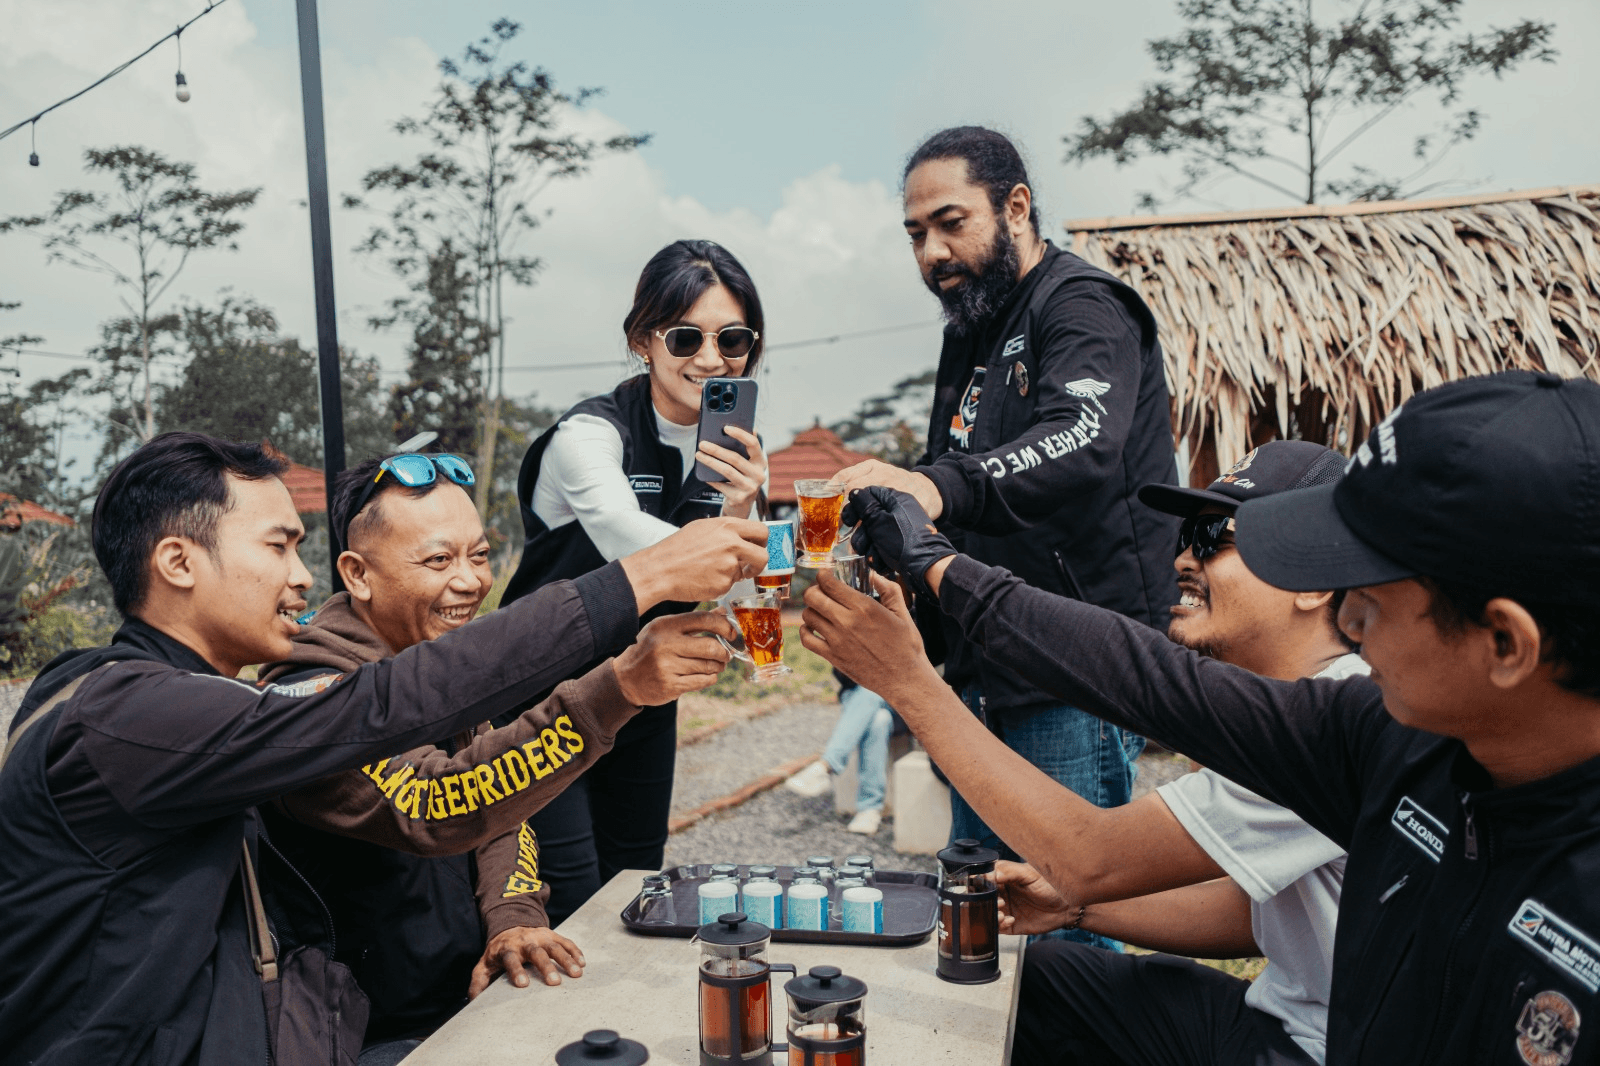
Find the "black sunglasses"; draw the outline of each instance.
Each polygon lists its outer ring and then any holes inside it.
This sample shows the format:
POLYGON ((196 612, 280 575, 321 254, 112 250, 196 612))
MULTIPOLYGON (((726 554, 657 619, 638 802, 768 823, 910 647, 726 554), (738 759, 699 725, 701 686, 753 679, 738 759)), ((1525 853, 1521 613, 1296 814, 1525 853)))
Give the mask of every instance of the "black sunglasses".
POLYGON ((1192 516, 1184 519, 1180 526, 1176 554, 1180 556, 1192 547, 1195 560, 1201 561, 1216 555, 1226 544, 1222 541, 1223 534, 1233 532, 1236 528, 1233 516, 1223 514, 1207 514, 1192 516))
MULTIPOLYGON (((655 331, 656 335, 662 339, 669 354, 678 358, 689 358, 698 354, 703 347, 708 333, 696 326, 676 326, 663 331, 655 331)), ((734 326, 710 333, 710 337, 714 338, 719 352, 724 358, 732 359, 744 358, 750 354, 760 334, 755 330, 744 326, 734 326)))

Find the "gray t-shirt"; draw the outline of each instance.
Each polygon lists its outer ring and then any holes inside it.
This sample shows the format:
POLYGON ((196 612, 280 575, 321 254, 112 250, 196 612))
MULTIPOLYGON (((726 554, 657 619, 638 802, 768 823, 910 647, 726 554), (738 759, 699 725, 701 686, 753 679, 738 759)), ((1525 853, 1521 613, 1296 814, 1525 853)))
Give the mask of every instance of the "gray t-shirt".
MULTIPOLYGON (((1291 1038, 1319 1063, 1326 1061, 1325 1039, 1335 930, 1346 857, 1344 851, 1293 813, 1208 769, 1175 780, 1157 790, 1184 828, 1251 898, 1252 931, 1269 964, 1246 993, 1246 1004, 1280 1019, 1291 1038)), ((1368 666, 1356 653, 1341 657, 1316 676, 1333 680, 1368 672, 1368 666)))

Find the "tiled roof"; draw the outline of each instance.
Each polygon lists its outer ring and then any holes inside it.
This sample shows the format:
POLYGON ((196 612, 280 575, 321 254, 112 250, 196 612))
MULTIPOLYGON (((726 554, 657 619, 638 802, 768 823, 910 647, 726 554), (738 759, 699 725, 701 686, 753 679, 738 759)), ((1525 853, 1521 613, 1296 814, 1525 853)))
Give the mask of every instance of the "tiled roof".
POLYGON ((776 504, 796 504, 793 480, 809 478, 829 478, 845 467, 873 458, 869 455, 852 451, 845 447, 840 436, 817 424, 798 434, 789 446, 769 454, 769 502, 776 504))
POLYGON ((10 494, 0 493, 0 527, 12 530, 19 529, 24 522, 39 521, 71 527, 77 524, 72 518, 49 510, 32 501, 24 500, 10 494))

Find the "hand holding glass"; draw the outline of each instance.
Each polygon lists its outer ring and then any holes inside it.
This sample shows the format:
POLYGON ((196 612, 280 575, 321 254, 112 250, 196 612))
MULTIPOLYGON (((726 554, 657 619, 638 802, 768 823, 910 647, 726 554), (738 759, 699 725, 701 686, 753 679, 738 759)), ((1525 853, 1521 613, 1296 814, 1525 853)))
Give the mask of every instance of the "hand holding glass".
POLYGON ((743 648, 737 647, 721 637, 716 637, 734 656, 752 667, 751 680, 766 681, 793 672, 783 661, 783 630, 781 618, 781 598, 776 591, 763 590, 755 595, 733 598, 727 605, 728 613, 741 633, 743 648))

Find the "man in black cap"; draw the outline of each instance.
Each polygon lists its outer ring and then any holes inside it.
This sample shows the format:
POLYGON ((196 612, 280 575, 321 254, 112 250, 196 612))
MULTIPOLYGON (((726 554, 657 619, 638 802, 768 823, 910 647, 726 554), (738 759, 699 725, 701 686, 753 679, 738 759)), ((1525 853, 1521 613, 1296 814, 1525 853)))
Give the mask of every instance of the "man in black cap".
MULTIPOLYGON (((1298 814, 1350 853, 1335 950, 1328 1038, 1329 1063, 1518 1063, 1548 1066, 1600 1061, 1600 1039, 1582 1026, 1600 1007, 1600 789, 1600 641, 1593 607, 1600 587, 1600 385, 1544 374, 1510 372, 1448 384, 1417 395, 1378 424, 1339 483, 1248 502, 1238 510, 1237 548, 1252 572, 1281 588, 1348 588, 1338 619, 1372 668, 1371 678, 1281 683, 1199 656, 1115 615, 1025 586, 1009 574, 957 556, 905 495, 872 488, 851 500, 862 542, 878 561, 938 596, 942 610, 991 656, 1107 720, 1157 737, 1298 814)), ((990 824, 1023 823, 1012 846, 1027 855, 1043 850, 1029 768, 943 700, 936 676, 906 667, 917 639, 910 619, 826 578, 807 597, 804 643, 895 703, 941 765, 965 759, 985 764, 988 784, 968 797, 990 824)), ((1054 1058, 1051 1048, 1018 1047, 1026 1060, 1054 1058)), ((879 586, 892 606, 903 602, 886 581, 879 586)))

